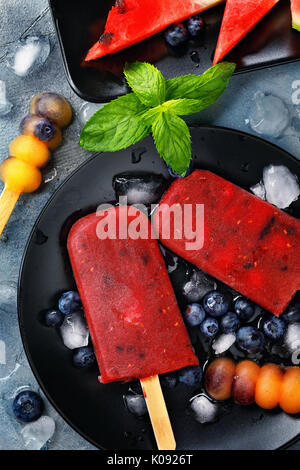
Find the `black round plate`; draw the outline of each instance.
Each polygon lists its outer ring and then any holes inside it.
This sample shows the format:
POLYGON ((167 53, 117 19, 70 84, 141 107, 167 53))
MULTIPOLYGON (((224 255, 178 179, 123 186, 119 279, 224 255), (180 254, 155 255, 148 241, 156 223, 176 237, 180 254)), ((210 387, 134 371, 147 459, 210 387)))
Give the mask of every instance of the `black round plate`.
MULTIPOLYGON (((131 148, 111 154, 96 155, 78 169, 56 192, 44 209, 31 233, 23 261, 19 283, 19 322, 24 345, 29 361, 38 381, 51 402, 66 420, 81 434, 98 447, 108 449, 156 449, 155 442, 150 423, 148 418, 137 418, 126 410, 123 401, 123 395, 128 389, 128 384, 117 384, 100 385, 97 380, 97 368, 87 371, 78 370, 71 365, 72 352, 64 347, 58 332, 44 326, 41 317, 43 311, 55 306, 61 292, 75 287, 66 249, 66 237, 73 222, 78 218, 95 209, 99 203, 115 199, 111 184, 114 174, 125 171, 148 171, 168 175, 164 164, 157 154, 151 138, 147 138, 141 143, 131 148)), ((179 450, 198 449, 277 449, 293 439, 300 433, 300 420, 279 411, 265 412, 256 406, 244 407, 235 407, 217 423, 203 426, 195 422, 186 412, 188 401, 196 392, 180 384, 175 390, 165 390, 165 397, 179 450)), ((279 148, 253 136, 227 129, 208 127, 191 128, 195 166, 208 169, 247 189, 260 180, 264 166, 270 163, 283 164, 300 177, 300 162, 279 148)), ((292 213, 300 218, 300 201, 293 204, 292 213)), ((174 287, 181 305, 183 301, 176 285, 174 287)))

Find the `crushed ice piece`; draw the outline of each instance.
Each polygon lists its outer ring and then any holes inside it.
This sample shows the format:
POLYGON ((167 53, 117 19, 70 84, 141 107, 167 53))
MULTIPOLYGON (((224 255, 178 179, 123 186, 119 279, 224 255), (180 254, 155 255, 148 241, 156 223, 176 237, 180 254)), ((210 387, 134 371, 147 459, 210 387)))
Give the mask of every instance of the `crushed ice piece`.
POLYGON ((197 302, 201 300, 206 294, 214 290, 216 290, 217 286, 216 281, 201 271, 194 271, 189 281, 183 285, 183 293, 188 301, 194 303, 192 302, 197 302))
POLYGON ((40 450, 52 437, 55 431, 55 421, 51 417, 47 416, 42 416, 36 421, 25 425, 21 431, 22 438, 23 438, 26 450, 40 450))
POLYGON ((173 253, 161 245, 160 244, 160 249, 164 257, 168 272, 170 274, 176 270, 178 266, 179 262, 179 258, 173 253))
POLYGON ((67 315, 64 322, 60 328, 61 335, 65 346, 70 349, 74 349, 87 346, 89 341, 89 332, 88 327, 85 320, 82 312, 77 312, 70 315, 67 315))
POLYGON ((15 313, 17 310, 17 285, 15 282, 11 281, 1 281, 0 284, 0 312, 3 311, 7 313, 15 313))
POLYGON ((7 66, 13 70, 15 74, 21 77, 24 77, 35 71, 45 63, 50 53, 50 43, 48 38, 44 36, 36 37, 38 36, 27 36, 12 44, 10 47, 6 56, 6 60, 7 66))
POLYGON ((146 415, 148 411, 147 412, 147 407, 146 402, 144 396, 140 394, 129 393, 125 395, 124 396, 125 405, 129 411, 137 416, 141 417, 146 415))
POLYGON ((4 81, 0 80, 0 117, 7 116, 5 115, 9 114, 13 107, 13 105, 12 103, 8 101, 7 97, 6 88, 6 84, 4 81))
POLYGON ((264 200, 266 200, 266 192, 264 184, 262 180, 260 182, 255 185, 253 185, 250 189, 253 193, 255 195, 261 199, 264 200))
POLYGON ((236 337, 234 333, 231 333, 227 334, 223 334, 221 335, 213 342, 212 347, 217 355, 221 354, 225 352, 235 343, 236 339, 236 337))
POLYGON ((270 165, 265 167, 263 171, 263 180, 266 192, 266 199, 267 201, 281 209, 289 207, 291 203, 297 200, 300 193, 300 189, 297 177, 293 174, 290 171, 286 166, 280 165, 270 165))
POLYGON ((1 399, 0 406, 0 420, 2 432, 0 434, 0 450, 24 450, 24 444, 20 432, 20 426, 7 412, 3 404, 1 399))
POLYGON ((249 119, 252 130, 259 134, 274 137, 280 137, 285 129, 290 125, 290 116, 288 108, 282 100, 275 96, 266 94, 259 91, 254 94, 255 108, 251 114, 249 119))
POLYGON ((81 124, 85 125, 88 120, 100 109, 104 106, 104 104, 98 103, 85 102, 81 107, 79 111, 78 117, 81 124))
POLYGON ((161 175, 149 173, 135 173, 129 172, 127 173, 123 173, 116 175, 113 179, 113 188, 114 188, 117 200, 122 197, 127 197, 127 202, 129 205, 136 204, 144 204, 148 205, 157 202, 160 198, 166 186, 166 179, 161 175))
POLYGON ((56 178, 58 173, 56 168, 55 167, 48 171, 47 172, 44 178, 44 183, 46 184, 51 182, 56 178))
POLYGON ((295 132, 296 130, 296 133, 299 133, 300 131, 300 117, 294 117, 292 121, 292 127, 295 132))
POLYGON ((192 415, 196 421, 202 424, 215 422, 218 417, 220 410, 219 405, 211 401, 209 398, 202 394, 193 397, 190 401, 190 410, 192 415))
POLYGON ((179 258, 176 256, 173 257, 173 262, 172 264, 168 264, 167 266, 167 270, 169 274, 170 274, 176 270, 178 266, 179 258))
POLYGON ((0 364, 2 365, 6 365, 6 345, 4 341, 2 340, 0 340, 0 364))
POLYGON ((286 349, 290 355, 296 354, 297 356, 300 352, 300 323, 290 323, 287 327, 283 340, 283 344, 286 349))

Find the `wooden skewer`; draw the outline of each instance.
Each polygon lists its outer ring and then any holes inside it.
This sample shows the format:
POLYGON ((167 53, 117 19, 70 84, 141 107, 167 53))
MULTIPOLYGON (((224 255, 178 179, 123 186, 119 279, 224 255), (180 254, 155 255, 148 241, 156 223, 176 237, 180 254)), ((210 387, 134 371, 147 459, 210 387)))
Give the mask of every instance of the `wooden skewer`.
POLYGON ((5 186, 3 191, 0 197, 0 235, 1 235, 7 223, 16 204, 20 196, 20 193, 19 193, 12 191, 5 186))
POLYGON ((176 450, 176 443, 170 421, 160 384, 159 378, 157 375, 144 379, 140 379, 143 391, 150 417, 158 448, 160 450, 176 450))

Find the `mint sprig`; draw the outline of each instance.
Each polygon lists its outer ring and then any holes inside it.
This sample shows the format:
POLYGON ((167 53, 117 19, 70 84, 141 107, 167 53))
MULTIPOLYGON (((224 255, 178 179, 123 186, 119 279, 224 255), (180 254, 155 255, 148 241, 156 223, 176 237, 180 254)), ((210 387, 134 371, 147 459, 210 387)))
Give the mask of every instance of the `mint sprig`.
POLYGON ((223 62, 209 69, 202 75, 186 75, 174 78, 166 81, 160 71, 152 65, 147 63, 136 62, 132 64, 126 64, 124 74, 132 92, 126 95, 116 99, 105 105, 91 117, 82 130, 80 138, 80 145, 88 150, 95 151, 116 151, 131 146, 152 133, 157 150, 166 163, 171 166, 174 171, 184 176, 189 166, 191 158, 191 140, 189 130, 184 120, 179 117, 199 112, 214 103, 225 90, 235 69, 235 64, 223 62))

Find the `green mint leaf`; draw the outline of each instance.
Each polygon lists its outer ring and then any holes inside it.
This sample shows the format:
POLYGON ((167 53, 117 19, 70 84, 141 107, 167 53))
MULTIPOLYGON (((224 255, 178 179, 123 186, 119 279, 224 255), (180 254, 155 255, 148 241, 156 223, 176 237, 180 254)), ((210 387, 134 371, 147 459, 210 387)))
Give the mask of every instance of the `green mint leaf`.
POLYGON ((166 87, 166 83, 164 78, 160 71, 157 68, 150 64, 145 62, 136 62, 131 64, 126 63, 124 73, 129 86, 145 106, 155 107, 161 104, 165 101, 166 87))
POLYGON ((181 116, 197 113, 201 108, 201 102, 198 100, 186 99, 179 99, 175 100, 170 100, 154 108, 151 108, 145 112, 142 117, 147 123, 151 126, 160 113, 164 112, 169 111, 176 115, 181 116))
POLYGON ((199 101, 199 105, 198 112, 214 103, 222 94, 225 90, 235 69, 235 64, 231 63, 223 62, 212 67, 200 76, 196 75, 186 75, 167 80, 166 85, 166 100, 183 99, 183 98, 197 100, 199 101))
POLYGON ((86 149, 92 151, 106 151, 113 152, 127 147, 136 143, 148 135, 151 130, 151 125, 149 125, 140 117, 148 110, 133 93, 131 93, 118 98, 105 105, 91 117, 82 130, 80 138, 80 145, 86 149))
POLYGON ((191 114, 196 113, 202 110, 202 103, 200 100, 183 98, 183 99, 170 100, 165 102, 165 103, 161 106, 166 108, 166 110, 170 111, 175 114, 179 116, 182 116, 191 114))
POLYGON ((152 124, 152 133, 157 150, 166 163, 171 166, 174 171, 183 176, 184 176, 189 166, 191 159, 191 139, 188 127, 184 121, 170 111, 166 111, 160 113, 152 124))

